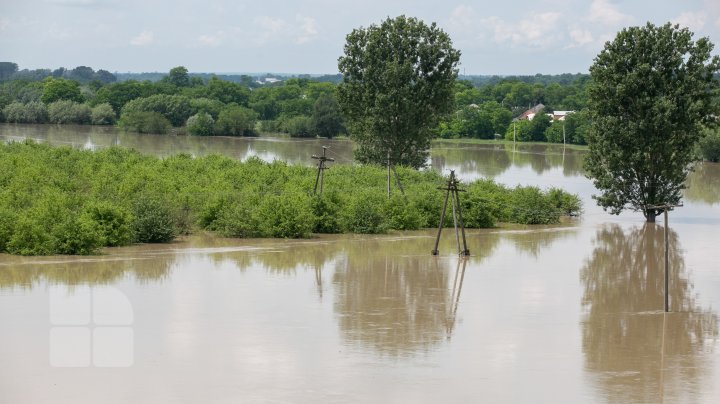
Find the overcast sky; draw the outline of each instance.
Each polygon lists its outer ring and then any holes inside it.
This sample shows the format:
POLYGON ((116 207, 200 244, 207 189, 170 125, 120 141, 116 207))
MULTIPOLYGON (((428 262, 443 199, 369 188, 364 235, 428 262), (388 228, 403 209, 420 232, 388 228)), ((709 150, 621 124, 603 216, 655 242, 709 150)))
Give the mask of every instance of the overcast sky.
POLYGON ((426 22, 435 22, 450 34, 455 46, 462 51, 460 70, 469 74, 547 74, 587 72, 594 57, 621 27, 650 22, 660 24, 670 21, 689 27, 699 36, 707 36, 720 47, 720 0, 586 0, 518 0, 514 1, 428 0, 275 0, 253 1, 236 0, 172 1, 146 0, 0 0, 0 61, 14 61, 23 69, 87 66, 121 72, 166 71, 175 66, 184 65, 192 72, 336 73, 346 34, 355 28, 364 27, 401 14, 418 17, 426 22))

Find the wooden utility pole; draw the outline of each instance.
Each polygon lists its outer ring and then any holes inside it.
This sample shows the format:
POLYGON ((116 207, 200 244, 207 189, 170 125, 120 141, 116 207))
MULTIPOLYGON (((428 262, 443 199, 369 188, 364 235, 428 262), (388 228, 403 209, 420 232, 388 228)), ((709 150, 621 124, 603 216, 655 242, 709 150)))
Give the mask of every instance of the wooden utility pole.
POLYGON ((320 194, 322 194, 323 188, 323 182, 324 176, 323 171, 330 168, 325 165, 326 162, 334 162, 334 159, 326 157, 326 151, 327 147, 322 145, 323 152, 321 156, 312 155, 312 158, 319 160, 318 165, 318 170, 315 184, 314 188, 313 195, 317 195, 318 184, 320 187, 320 194))
POLYGON ((396 184, 402 195, 406 194, 405 193, 398 174, 396 168, 392 162, 390 155, 390 151, 388 149, 386 162, 387 168, 387 197, 390 198, 391 196, 391 170, 395 178, 396 184))
POLYGON ((664 265, 665 269, 664 290, 665 293, 664 298, 664 311, 669 313, 669 239, 668 216, 668 211, 674 208, 683 206, 682 204, 678 205, 663 204, 661 205, 651 205, 645 206, 646 211, 652 209, 658 210, 662 210, 664 214, 664 265))
POLYGON ((454 170, 451 170, 449 179, 446 187, 437 188, 440 190, 445 190, 446 193, 442 210, 434 249, 432 251, 432 255, 438 255, 439 251, 438 248, 445 217, 447 210, 447 203, 452 197, 452 206, 455 231, 459 254, 463 256, 467 256, 471 255, 467 246, 464 224, 462 218, 459 192, 464 192, 466 191, 458 188, 459 182, 455 176, 454 170), (460 233, 462 236, 462 247, 460 244, 460 233))

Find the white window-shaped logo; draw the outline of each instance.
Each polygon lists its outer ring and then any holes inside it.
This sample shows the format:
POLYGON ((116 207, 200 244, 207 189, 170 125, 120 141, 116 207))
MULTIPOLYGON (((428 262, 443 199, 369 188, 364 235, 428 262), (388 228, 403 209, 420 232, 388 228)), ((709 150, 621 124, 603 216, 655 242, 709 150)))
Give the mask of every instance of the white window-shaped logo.
POLYGON ((50 332, 50 346, 49 353, 51 367, 128 367, 133 365, 134 357, 134 335, 131 326, 133 322, 133 309, 126 295, 115 288, 107 286, 99 286, 95 287, 83 286, 70 287, 66 286, 51 286, 49 293, 50 322, 52 326, 50 332))

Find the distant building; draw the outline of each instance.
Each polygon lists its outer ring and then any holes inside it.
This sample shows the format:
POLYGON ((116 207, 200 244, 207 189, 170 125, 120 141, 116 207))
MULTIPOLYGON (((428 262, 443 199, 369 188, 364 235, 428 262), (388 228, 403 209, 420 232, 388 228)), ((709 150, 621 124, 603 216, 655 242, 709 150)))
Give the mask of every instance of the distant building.
MULTIPOLYGON (((531 120, 541 111, 545 108, 544 104, 540 103, 529 109, 514 119, 514 121, 525 120, 531 120)), ((546 114, 554 121, 564 121, 567 115, 576 112, 574 111, 558 111, 546 114)))

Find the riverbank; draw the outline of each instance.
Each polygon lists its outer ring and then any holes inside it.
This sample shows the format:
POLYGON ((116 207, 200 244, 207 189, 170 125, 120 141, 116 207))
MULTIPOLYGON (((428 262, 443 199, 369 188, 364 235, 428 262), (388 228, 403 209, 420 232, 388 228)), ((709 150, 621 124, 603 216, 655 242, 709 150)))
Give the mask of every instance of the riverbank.
MULTIPOLYGON (((92 254, 102 247, 134 243, 171 241, 178 235, 205 229, 227 237, 308 238, 314 233, 380 233, 392 230, 411 230, 437 226, 444 194, 437 189, 446 180, 435 172, 397 168, 405 191, 404 196, 393 186, 392 198, 386 196, 386 172, 382 167, 337 165, 326 173, 322 196, 312 196, 317 170, 279 162, 267 163, 253 157, 244 162, 217 155, 194 158, 184 153, 163 159, 112 146, 96 152, 24 142, 3 144, 0 151, 0 251, 23 255, 92 254)), ((488 180, 477 180, 466 185, 467 192, 462 194, 465 222, 468 227, 492 227, 498 222, 533 224, 557 223, 562 215, 577 215, 581 210, 579 198, 558 189, 544 190, 533 187, 508 188, 488 180)))

